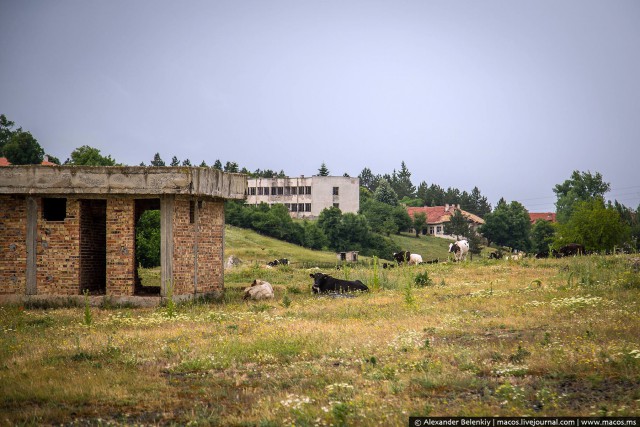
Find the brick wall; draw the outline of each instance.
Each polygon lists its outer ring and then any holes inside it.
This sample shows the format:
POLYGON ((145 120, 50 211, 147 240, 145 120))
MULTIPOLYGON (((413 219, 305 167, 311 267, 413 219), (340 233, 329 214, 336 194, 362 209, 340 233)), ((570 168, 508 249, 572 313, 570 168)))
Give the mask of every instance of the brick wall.
POLYGON ((199 203, 185 198, 179 198, 175 200, 173 220, 173 245, 174 249, 173 266, 173 277, 174 295, 193 294, 195 279, 197 270, 197 293, 210 292, 223 289, 223 263, 222 254, 224 219, 224 206, 222 201, 203 200, 199 203), (194 211, 191 216, 192 206, 194 211), (194 222, 190 223, 193 217, 194 222))
MULTIPOLYGON (((135 270, 135 198, 131 196, 117 197, 111 196, 105 201, 67 198, 63 220, 46 220, 43 215, 43 198, 35 198, 37 206, 36 239, 36 283, 38 295, 79 295, 81 290, 81 284, 92 289, 106 290, 106 295, 119 296, 134 296, 135 270), (101 283, 106 276, 106 283, 101 283)), ((194 202, 195 215, 191 215, 189 197, 177 197, 172 215, 173 239, 173 279, 174 295, 193 294, 197 270, 197 293, 218 291, 223 289, 223 251, 224 207, 222 201, 204 200, 200 203, 194 202)), ((0 199, 0 294, 26 295, 27 255, 26 251, 27 207, 26 197, 2 195, 0 199)))
POLYGON ((50 221, 45 219, 43 215, 43 198, 37 198, 38 214, 36 237, 36 279, 38 295, 76 295, 80 293, 79 281, 80 263, 80 249, 78 244, 80 235, 80 205, 79 200, 72 198, 66 198, 66 217, 62 220, 50 221))
POLYGON ((106 237, 107 246, 106 253, 106 295, 121 296, 134 295, 135 271, 135 199, 131 197, 112 197, 107 200, 106 237))
POLYGON ((224 205, 222 201, 215 201, 205 200, 199 212, 200 226, 198 256, 198 292, 211 292, 223 289, 223 244, 224 222, 224 205))
POLYGON ((11 196, 6 196, 2 195, 0 198, 0 294, 26 294, 26 226, 27 222, 26 203, 25 197, 11 196))
POLYGON ((193 294, 195 255, 194 251, 195 239, 195 224, 190 224, 190 199, 176 198, 174 204, 173 221, 173 278, 172 283, 174 295, 193 294))

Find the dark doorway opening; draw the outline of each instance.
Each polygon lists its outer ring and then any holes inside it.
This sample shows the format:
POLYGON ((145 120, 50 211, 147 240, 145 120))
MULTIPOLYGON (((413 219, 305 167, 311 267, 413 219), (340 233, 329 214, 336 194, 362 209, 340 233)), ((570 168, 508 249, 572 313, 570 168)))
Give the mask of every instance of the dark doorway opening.
POLYGON ((135 287, 134 294, 139 296, 150 295, 160 295, 161 291, 160 246, 161 231, 160 220, 160 199, 136 199, 135 204, 135 247, 136 252, 135 287))
POLYGON ((93 295, 101 295, 106 294, 106 200, 90 199, 88 200, 80 200, 80 293, 87 291, 93 295))

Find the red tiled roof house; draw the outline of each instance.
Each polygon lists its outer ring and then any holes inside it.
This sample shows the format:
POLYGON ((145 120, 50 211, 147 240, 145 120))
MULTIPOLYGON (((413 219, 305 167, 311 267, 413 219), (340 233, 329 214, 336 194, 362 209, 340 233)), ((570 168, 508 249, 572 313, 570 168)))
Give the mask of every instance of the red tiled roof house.
POLYGON ((444 206, 426 207, 407 207, 407 211, 410 217, 413 219, 416 213, 424 213, 426 216, 426 228, 422 231, 422 233, 444 238, 455 239, 455 236, 447 235, 444 232, 444 225, 450 221, 452 216, 456 210, 459 210, 469 221, 471 227, 475 232, 479 226, 484 224, 484 220, 476 215, 460 209, 460 205, 450 205, 448 204, 444 206))

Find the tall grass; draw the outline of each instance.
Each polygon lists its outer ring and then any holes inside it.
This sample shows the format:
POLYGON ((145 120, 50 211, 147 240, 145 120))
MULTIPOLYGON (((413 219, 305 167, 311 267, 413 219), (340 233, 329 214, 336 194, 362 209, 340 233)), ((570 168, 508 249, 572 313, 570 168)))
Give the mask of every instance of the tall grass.
MULTIPOLYGON (((167 308, 92 308, 90 329, 83 324, 83 307, 52 308, 0 307, 0 374, 1 418, 3 424, 62 424, 163 425, 167 424, 262 425, 406 425, 409 415, 589 416, 594 415, 638 416, 640 412, 640 304, 634 255, 506 262, 480 262, 410 266, 376 270, 377 260, 370 266, 351 266, 348 277, 367 283, 372 291, 349 299, 311 295, 309 271, 295 267, 267 270, 254 268, 250 263, 233 272, 223 301, 178 305, 169 317, 167 308), (277 295, 271 302, 243 302, 241 287, 266 274, 277 295), (430 286, 416 287, 416 278, 430 278, 430 286)), ((331 271, 338 278, 345 272, 331 271)))

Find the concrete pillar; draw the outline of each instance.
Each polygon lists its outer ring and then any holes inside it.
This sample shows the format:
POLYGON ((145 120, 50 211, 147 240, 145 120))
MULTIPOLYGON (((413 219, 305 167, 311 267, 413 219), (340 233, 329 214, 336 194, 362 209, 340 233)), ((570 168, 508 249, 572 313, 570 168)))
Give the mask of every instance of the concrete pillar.
POLYGON ((173 224, 175 197, 172 195, 166 195, 161 198, 160 216, 161 214, 161 252, 160 256, 161 260, 161 296, 166 297, 168 294, 169 286, 175 287, 173 281, 173 224))

